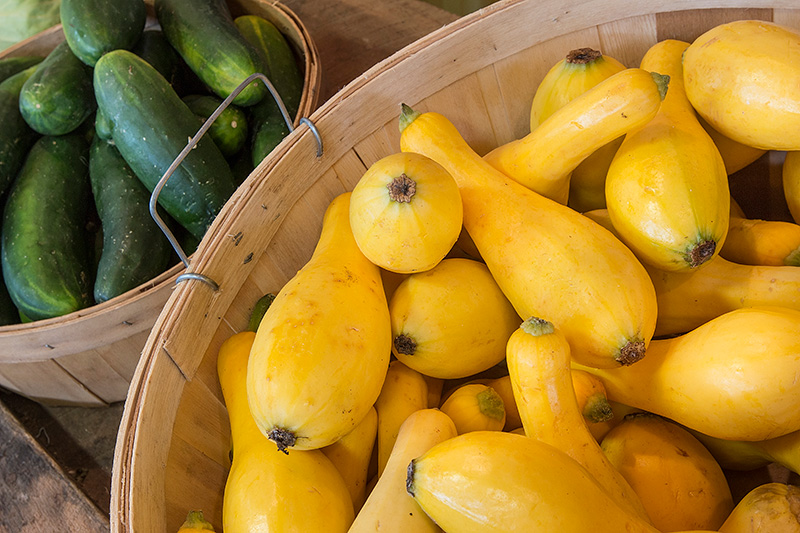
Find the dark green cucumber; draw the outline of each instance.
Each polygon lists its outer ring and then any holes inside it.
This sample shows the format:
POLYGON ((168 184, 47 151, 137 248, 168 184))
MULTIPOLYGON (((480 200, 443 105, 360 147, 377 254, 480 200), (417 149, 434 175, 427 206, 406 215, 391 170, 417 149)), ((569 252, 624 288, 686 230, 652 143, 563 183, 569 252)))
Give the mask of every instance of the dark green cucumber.
MULTIPOLYGON (((154 4, 156 16, 168 40, 190 68, 218 97, 227 98, 250 74, 267 71, 264 60, 256 50, 237 30, 225 0, 155 0, 154 4)), ((233 102, 237 105, 246 106, 255 104, 267 94, 267 90, 262 82, 256 81, 244 89, 233 102)))
POLYGON ((22 115, 31 128, 44 135, 61 135, 71 132, 81 124, 95 109, 95 101, 92 89, 92 70, 73 54, 65 40, 55 47, 51 53, 39 64, 37 69, 24 85, 19 97, 19 105, 22 115))
POLYGON ((108 141, 112 141, 113 129, 113 125, 102 110, 103 109, 98 108, 95 117, 95 131, 97 136, 103 140, 108 141))
POLYGON ((289 43, 277 27, 269 21, 257 15, 243 15, 234 19, 234 23, 246 40, 252 44, 264 57, 268 71, 266 75, 280 96, 290 116, 294 119, 297 114, 302 96, 304 81, 302 71, 289 43))
POLYGON ((206 93, 207 89, 177 53, 160 29, 152 28, 144 31, 140 39, 131 51, 149 63, 165 77, 179 95, 202 92, 206 93))
POLYGON ((18 310, 12 301, 4 282, 0 279, 0 326, 2 326, 19 323, 22 321, 18 310))
POLYGON ((31 128, 23 118, 19 110, 19 95, 24 83, 33 73, 37 67, 34 65, 0 82, 0 166, 0 194, 6 191, 22 165, 28 151, 40 135, 31 128))
POLYGON ((68 135, 42 137, 32 147, 18 176, 10 190, 3 216, 1 254, 3 276, 10 295, 18 309, 26 316, 33 320, 60 316, 92 305, 91 287, 93 274, 87 249, 86 224, 87 205, 91 200, 87 163, 88 145, 83 134, 73 133, 68 135))
MULTIPOLYGON (((197 118, 175 92, 164 77, 151 65, 129 51, 117 50, 104 55, 94 68, 94 87, 99 109, 111 124, 113 142, 140 180, 151 191, 199 128, 197 118)), ((159 202, 172 217, 196 237, 201 238, 216 215, 235 189, 231 169, 212 139, 203 137, 175 170, 159 195, 159 202)))
POLYGON ((252 131, 251 136, 251 154, 253 167, 257 166, 290 132, 282 114, 274 99, 268 97, 251 109, 250 122, 252 131))
MULTIPOLYGON (((246 143, 248 136, 246 115, 243 110, 233 105, 228 105, 211 125, 207 133, 214 141, 217 146, 226 158, 230 158, 238 153, 246 143)), ((201 126, 216 110, 223 100, 213 95, 188 95, 182 99, 198 118, 201 126)))
POLYGON ((172 248, 164 234, 154 221, 149 212, 150 194, 126 162, 114 145, 96 137, 91 146, 89 157, 90 180, 95 203, 102 227, 103 245, 94 285, 94 299, 98 302, 106 301, 146 282, 166 270, 171 256, 172 248))
POLYGON ((1 82, 15 74, 27 69, 32 66, 36 65, 41 62, 44 58, 39 56, 20 56, 16 57, 11 57, 0 59, 0 82, 1 82))
POLYGON ((60 17, 65 38, 75 56, 92 68, 102 55, 116 49, 131 49, 138 41, 144 29, 147 14, 144 0, 60 0, 60 17))

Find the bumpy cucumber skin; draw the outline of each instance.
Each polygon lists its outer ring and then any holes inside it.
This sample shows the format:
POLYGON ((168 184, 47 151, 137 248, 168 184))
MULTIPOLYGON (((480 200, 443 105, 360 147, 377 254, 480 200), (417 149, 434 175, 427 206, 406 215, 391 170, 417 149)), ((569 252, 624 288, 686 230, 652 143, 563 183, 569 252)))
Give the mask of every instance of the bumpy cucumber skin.
MULTIPOLYGON (((226 158, 230 158, 238 153, 244 146, 248 137, 247 118, 243 110, 233 105, 228 105, 212 124, 208 131, 209 135, 226 158)), ((190 95, 183 98, 183 100, 194 114, 198 116, 200 126, 213 114, 222 102, 220 98, 210 95, 190 95)))
POLYGON ((92 70, 73 54, 65 40, 55 47, 41 63, 31 77, 24 84, 19 97, 20 112, 31 128, 43 135, 63 135, 71 132, 93 113, 96 106, 92 88, 92 70))
POLYGON ((25 159, 26 154, 30 148, 40 136, 27 123, 22 116, 19 109, 19 94, 24 83, 33 73, 37 67, 34 65, 0 82, 0 135, 0 195, 5 192, 16 176, 25 159))
MULTIPOLYGON (((224 0, 155 0, 154 5, 157 18, 166 37, 185 62, 210 89, 221 98, 225 98, 251 74, 267 70, 264 60, 251 44, 239 33, 224 0)), ((232 102, 238 106, 254 105, 268 93, 262 82, 254 82, 244 89, 232 102)))
POLYGON ((134 46, 142 34, 146 20, 146 6, 142 0, 61 0, 60 9, 60 17, 66 41, 75 55, 84 63, 92 67, 103 54, 116 49, 129 49, 134 46))
POLYGON ((146 282, 166 270, 171 256, 171 247, 168 241, 149 213, 149 193, 113 144, 95 137, 90 148, 89 159, 89 172, 93 196, 102 228, 103 244, 95 280, 93 294, 96 302, 106 301, 146 282))
POLYGON ((14 75, 27 69, 32 66, 39 64, 44 58, 39 56, 19 56, 0 59, 0 82, 1 82, 14 75))
POLYGON ((1 249, 2 273, 11 298, 22 314, 34 320, 61 316, 92 305, 91 287, 93 274, 87 248, 86 225, 87 204, 91 202, 87 162, 88 144, 83 134, 74 133, 61 136, 46 136, 39 139, 31 149, 17 179, 11 187, 3 216, 1 249))
MULTIPOLYGON (((149 191, 153 190, 168 168, 199 129, 198 120, 165 79, 155 68, 131 52, 122 49, 105 54, 96 64, 94 72, 94 87, 99 109, 111 123, 113 141, 124 158, 149 191)), ((216 215, 235 189, 232 173, 226 160, 211 139, 203 137, 175 170, 159 194, 159 204, 182 226, 198 238, 202 237, 216 215)))
MULTIPOLYGON (((264 72, 280 96, 290 116, 294 118, 298 111, 302 94, 304 81, 302 72, 288 42, 275 25, 262 17, 254 15, 243 15, 235 19, 234 23, 246 40, 252 44, 264 57, 267 65, 268 72, 264 72)), ((264 98, 270 98, 269 94, 264 98)))

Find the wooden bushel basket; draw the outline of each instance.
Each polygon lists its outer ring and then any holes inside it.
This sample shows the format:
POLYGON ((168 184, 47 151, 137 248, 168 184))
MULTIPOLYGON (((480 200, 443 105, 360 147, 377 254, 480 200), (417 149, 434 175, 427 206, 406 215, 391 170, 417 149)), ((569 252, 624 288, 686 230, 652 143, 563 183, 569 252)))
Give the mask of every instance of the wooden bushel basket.
MULTIPOLYGON (((57 405, 101 406, 124 400, 143 347, 156 319, 175 287, 176 279, 186 268, 180 262, 158 277, 108 301, 64 316, 28 323, 0 327, 0 386, 42 403, 57 405)), ((293 12, 278 2, 269 3, 258 0, 232 0, 229 4, 233 15, 254 14, 262 16, 277 26, 293 47, 304 71, 304 90, 295 124, 316 108, 321 77, 318 51, 308 31, 293 12)), ((45 55, 64 39, 62 28, 57 25, 11 47, 0 54, 0 58, 27 55, 45 55)), ((148 26, 157 24, 151 15, 148 26)))
POLYGON ((251 307, 264 292, 277 292, 308 260, 319 236, 323 211, 337 194, 352 188, 372 162, 399 150, 398 118, 402 102, 419 111, 438 111, 449 118, 479 154, 527 133, 530 104, 537 85, 549 68, 573 48, 594 47, 630 66, 637 66, 645 51, 658 41, 669 37, 690 41, 714 25, 738 19, 762 19, 800 28, 800 8, 794 0, 678 0, 663 3, 617 0, 606 2, 587 0, 504 0, 435 31, 378 64, 343 89, 310 116, 324 141, 324 155, 316 157, 316 140, 309 129, 301 126, 262 163, 228 202, 193 257, 191 269, 218 282, 219 291, 194 280, 177 286, 152 330, 130 388, 117 441, 112 483, 111 531, 176 531, 189 510, 200 509, 220 532, 222 496, 229 465, 230 428, 216 373, 216 356, 223 341, 246 327, 251 307))

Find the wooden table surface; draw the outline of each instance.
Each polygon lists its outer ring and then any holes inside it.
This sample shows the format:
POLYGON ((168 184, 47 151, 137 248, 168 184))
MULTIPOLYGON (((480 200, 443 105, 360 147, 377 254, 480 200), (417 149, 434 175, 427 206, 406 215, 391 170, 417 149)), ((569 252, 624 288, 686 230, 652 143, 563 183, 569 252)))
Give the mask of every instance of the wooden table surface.
MULTIPOLYGON (((108 515, 113 448, 123 405, 119 404, 105 408, 45 407, 3 390, 0 395, 0 488, 0 533, 40 533, 52 531, 69 531, 82 532, 109 531, 108 515)), ((457 16, 420 0, 281 0, 284 4, 297 14, 309 31, 319 50, 322 78, 320 104, 326 101, 347 83, 404 46, 454 20, 457 16)))

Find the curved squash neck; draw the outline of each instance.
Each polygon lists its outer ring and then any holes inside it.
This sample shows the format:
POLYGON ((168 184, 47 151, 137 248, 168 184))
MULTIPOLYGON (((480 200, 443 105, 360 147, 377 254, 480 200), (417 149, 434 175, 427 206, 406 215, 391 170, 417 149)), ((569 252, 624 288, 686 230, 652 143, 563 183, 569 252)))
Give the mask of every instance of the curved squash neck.
POLYGON ((351 191, 341 194, 332 200, 324 214, 322 228, 320 236, 309 263, 319 261, 339 258, 343 259, 363 256, 353 236, 349 218, 349 211, 351 191))

